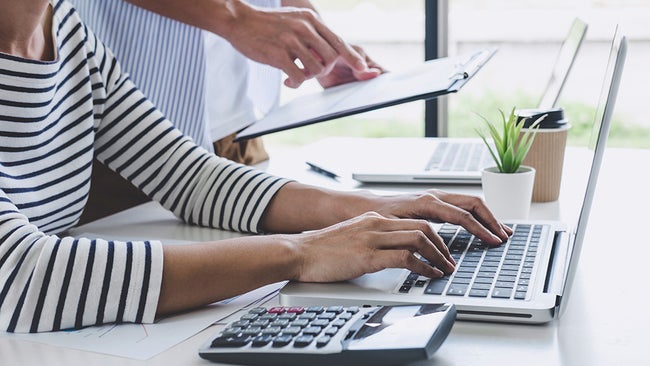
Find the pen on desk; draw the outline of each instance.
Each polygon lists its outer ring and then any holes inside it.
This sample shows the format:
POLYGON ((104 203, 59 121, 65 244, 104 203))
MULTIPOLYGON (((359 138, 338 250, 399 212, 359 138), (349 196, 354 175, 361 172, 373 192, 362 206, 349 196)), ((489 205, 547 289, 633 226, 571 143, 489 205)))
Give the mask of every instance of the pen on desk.
POLYGON ((330 178, 335 179, 339 178, 340 177, 336 174, 332 172, 314 164, 309 162, 306 162, 310 169, 317 173, 321 174, 330 178))

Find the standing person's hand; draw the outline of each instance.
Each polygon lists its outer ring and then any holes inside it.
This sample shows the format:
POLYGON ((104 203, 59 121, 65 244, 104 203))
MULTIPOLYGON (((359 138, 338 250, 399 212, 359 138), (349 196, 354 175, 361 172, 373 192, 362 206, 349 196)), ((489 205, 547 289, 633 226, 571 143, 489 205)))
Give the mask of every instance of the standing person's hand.
POLYGON ((337 60, 329 73, 323 75, 317 76, 317 79, 323 88, 327 88, 355 81, 369 80, 385 72, 385 69, 368 56, 360 46, 352 45, 353 49, 362 57, 364 58, 367 67, 361 70, 352 68, 342 58, 337 60))
POLYGON ((374 61, 370 60, 360 48, 351 46, 326 26, 315 12, 306 8, 285 7, 277 9, 263 9, 240 4, 236 10, 236 19, 231 27, 232 31, 224 35, 236 49, 251 59, 280 69, 289 76, 285 81, 285 86, 297 88, 307 79, 318 77, 322 85, 326 87, 356 80, 365 80, 378 76, 383 70, 374 61))

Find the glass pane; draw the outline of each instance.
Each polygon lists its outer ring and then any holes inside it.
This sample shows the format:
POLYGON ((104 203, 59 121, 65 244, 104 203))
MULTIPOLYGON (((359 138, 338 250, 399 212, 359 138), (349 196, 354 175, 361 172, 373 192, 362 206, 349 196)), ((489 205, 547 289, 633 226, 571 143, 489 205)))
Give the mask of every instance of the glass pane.
POLYGON ((498 107, 508 112, 512 107, 527 108, 535 107, 547 82, 562 41, 566 35, 574 17, 578 16, 589 24, 587 34, 558 103, 563 108, 573 127, 569 135, 569 144, 582 145, 588 141, 616 22, 629 37, 630 49, 616 106, 609 145, 650 147, 650 105, 647 101, 647 86, 650 82, 650 74, 647 70, 650 50, 650 28, 646 25, 650 16, 650 2, 638 0, 575 0, 571 1, 555 0, 538 1, 528 0, 449 0, 449 54, 455 54, 489 46, 497 46, 499 51, 486 67, 457 94, 449 98, 449 136, 477 136, 474 128, 482 126, 475 112, 495 119, 498 107))

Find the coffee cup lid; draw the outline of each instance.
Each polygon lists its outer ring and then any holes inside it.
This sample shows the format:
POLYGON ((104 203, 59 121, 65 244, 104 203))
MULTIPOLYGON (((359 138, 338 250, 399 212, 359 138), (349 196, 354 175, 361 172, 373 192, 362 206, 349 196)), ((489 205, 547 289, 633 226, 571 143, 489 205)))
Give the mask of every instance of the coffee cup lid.
POLYGON ((515 112, 519 119, 525 119, 524 128, 528 128, 539 118, 545 115, 547 116, 539 123, 539 128, 544 129, 560 128, 565 126, 569 123, 564 117, 564 113, 562 108, 554 108, 552 109, 522 109, 515 112))

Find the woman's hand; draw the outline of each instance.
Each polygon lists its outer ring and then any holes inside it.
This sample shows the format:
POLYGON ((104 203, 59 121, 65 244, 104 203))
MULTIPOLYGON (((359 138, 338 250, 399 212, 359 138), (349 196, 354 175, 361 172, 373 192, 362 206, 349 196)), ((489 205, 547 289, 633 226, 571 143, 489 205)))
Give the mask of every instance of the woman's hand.
POLYGON ((287 236, 297 249, 300 260, 295 280, 306 282, 328 282, 346 280, 387 268, 405 268, 428 277, 436 278, 454 272, 455 263, 443 241, 433 229, 431 224, 425 220, 388 218, 374 212, 370 212, 324 229, 287 236), (428 260, 432 265, 427 264, 416 257, 415 253, 419 253, 423 258, 428 260))
POLYGON ((488 244, 495 245, 505 242, 512 233, 512 229, 498 222, 480 197, 446 192, 438 190, 430 190, 422 193, 381 197, 377 199, 376 207, 372 209, 385 216, 399 218, 420 218, 438 222, 447 222, 463 226, 467 230, 488 244))

